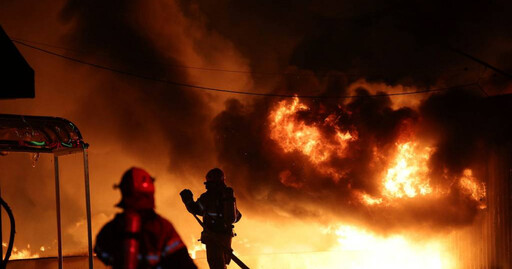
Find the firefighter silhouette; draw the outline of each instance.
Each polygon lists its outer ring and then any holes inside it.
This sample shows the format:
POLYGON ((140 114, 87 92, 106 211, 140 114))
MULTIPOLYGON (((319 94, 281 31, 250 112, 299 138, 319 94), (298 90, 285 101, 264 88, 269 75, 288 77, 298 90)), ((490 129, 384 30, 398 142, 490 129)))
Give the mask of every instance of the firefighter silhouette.
POLYGON ((121 190, 122 199, 116 206, 122 208, 123 212, 116 215, 113 220, 107 223, 101 230, 97 236, 94 250, 100 260, 107 265, 111 266, 115 269, 145 269, 149 268, 168 269, 174 268, 193 269, 197 268, 189 255, 186 247, 171 223, 154 211, 154 180, 145 170, 134 167, 125 172, 119 185, 114 186, 121 190))
POLYGON ((207 173, 205 185, 207 191, 200 196, 194 203, 192 191, 185 189, 180 193, 181 198, 189 212, 195 215, 199 215, 203 217, 203 231, 201 234, 201 242, 206 245, 206 249, 207 259, 210 269, 226 269, 226 264, 230 264, 230 256, 226 250, 231 250, 231 240, 233 236, 233 224, 239 221, 241 217, 241 213, 237 210, 233 189, 226 186, 223 171, 218 168, 214 168, 207 173))

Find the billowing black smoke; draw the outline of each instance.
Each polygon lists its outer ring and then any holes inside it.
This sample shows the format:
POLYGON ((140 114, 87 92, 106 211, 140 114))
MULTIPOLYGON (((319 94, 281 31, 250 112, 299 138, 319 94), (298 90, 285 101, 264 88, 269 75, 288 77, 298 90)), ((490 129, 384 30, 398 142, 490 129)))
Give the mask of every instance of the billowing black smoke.
MULTIPOLYGON (((182 5, 191 10, 199 9, 206 15, 209 26, 235 42, 244 55, 250 58, 254 71, 284 69, 291 65, 323 75, 336 69, 352 79, 361 77, 391 83, 402 83, 425 86, 436 84, 440 80, 458 82, 469 79, 473 80, 481 74, 482 67, 448 49, 454 47, 483 59, 506 70, 511 70, 510 34, 512 26, 508 21, 508 11, 512 5, 507 1, 454 1, 447 3, 443 1, 300 1, 282 1, 278 4, 273 1, 245 1, 241 2, 225 1, 213 4, 208 1, 197 0, 192 4, 185 0, 182 5)), ((494 77, 506 85, 511 82, 494 77)), ((505 87, 496 87, 495 92, 503 91, 505 87)))

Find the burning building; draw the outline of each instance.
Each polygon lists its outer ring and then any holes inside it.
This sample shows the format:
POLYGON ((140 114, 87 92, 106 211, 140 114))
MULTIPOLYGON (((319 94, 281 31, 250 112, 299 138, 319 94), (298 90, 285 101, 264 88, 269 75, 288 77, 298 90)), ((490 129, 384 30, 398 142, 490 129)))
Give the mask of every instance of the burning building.
MULTIPOLYGON (((250 160, 245 166, 235 159, 224 160, 228 171, 240 178, 251 178, 251 184, 244 195, 257 206, 266 203, 278 213, 321 220, 326 210, 337 215, 341 222, 357 218, 363 227, 386 234, 410 233, 411 238, 418 237, 423 238, 429 234, 444 234, 451 239, 442 244, 448 249, 441 250, 439 263, 428 264, 426 268, 484 268, 508 268, 510 261, 510 205, 510 138, 511 124, 505 119, 512 100, 510 96, 498 96, 491 98, 482 98, 464 91, 430 96, 416 111, 408 108, 391 109, 391 101, 371 96, 359 88, 359 97, 345 104, 307 101, 297 98, 275 102, 266 114, 266 130, 249 126, 237 127, 237 131, 246 130, 238 144, 233 135, 234 126, 257 122, 252 116, 260 115, 261 110, 252 115, 240 103, 232 102, 217 120, 216 131, 220 132, 217 145, 230 145, 220 149, 220 160, 227 156, 244 157, 250 160), (236 155, 221 151, 234 149, 241 155, 236 155)), ((374 268, 363 263, 360 268, 374 268)), ((348 242, 356 245, 362 242, 348 242)), ((410 264, 404 263, 406 269, 410 264)))

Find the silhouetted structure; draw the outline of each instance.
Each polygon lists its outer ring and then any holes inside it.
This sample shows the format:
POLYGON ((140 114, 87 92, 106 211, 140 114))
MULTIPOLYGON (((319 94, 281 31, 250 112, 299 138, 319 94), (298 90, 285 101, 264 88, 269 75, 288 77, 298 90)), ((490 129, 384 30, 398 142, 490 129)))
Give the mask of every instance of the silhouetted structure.
POLYGON ((85 189, 88 240, 89 268, 93 269, 91 222, 90 189, 89 184, 88 151, 88 144, 83 141, 80 131, 74 124, 67 120, 55 117, 47 117, 0 114, 0 152, 4 153, 11 152, 26 152, 34 154, 38 159, 38 154, 43 153, 48 153, 53 154, 54 158, 56 201, 57 225, 57 235, 59 268, 63 267, 62 239, 61 222, 60 193, 59 156, 70 154, 79 153, 83 154, 84 167, 85 189))
POLYGON ((0 99, 23 98, 35 98, 34 75, 34 71, 26 61, 17 49, 1 26, 0 27, 0 83, 1 81, 0 90, 0 99))
POLYGON ((463 231, 454 233, 452 237, 452 244, 456 254, 456 268, 479 269, 512 269, 512 120, 503 121, 503 119, 511 116, 512 102, 512 95, 500 95, 483 99, 483 117, 487 120, 486 132, 493 143, 481 154, 481 166, 485 169, 486 201, 486 208, 480 211, 471 227, 463 231))

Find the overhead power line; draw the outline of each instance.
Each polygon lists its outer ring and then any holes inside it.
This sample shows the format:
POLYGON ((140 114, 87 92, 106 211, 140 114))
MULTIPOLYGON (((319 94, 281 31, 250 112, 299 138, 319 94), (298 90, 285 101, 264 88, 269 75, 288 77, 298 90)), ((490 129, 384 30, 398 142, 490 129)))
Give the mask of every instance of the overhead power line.
POLYGON ((458 49, 452 47, 448 47, 450 50, 468 58, 498 73, 510 79, 512 79, 512 75, 496 67, 495 67, 488 63, 471 55, 464 52, 458 49))
MULTIPOLYGON (((171 64, 165 61, 151 61, 144 59, 128 56, 111 55, 113 54, 102 52, 93 52, 101 56, 105 56, 110 59, 123 60, 129 59, 138 62, 143 62, 151 64, 159 64, 164 65, 169 68, 195 70, 200 71, 219 72, 244 75, 249 74, 253 75, 253 79, 259 76, 283 76, 299 78, 306 77, 317 77, 316 71, 323 73, 331 70, 318 70, 314 71, 307 69, 306 70, 312 72, 302 72, 294 71, 276 72, 252 70, 242 70, 199 66, 183 65, 171 64)), ((39 41, 36 41, 15 37, 11 39, 18 41, 35 45, 39 45, 77 54, 91 54, 91 51, 74 49, 62 46, 39 41)), ((362 77, 361 72, 351 71, 346 71, 341 72, 344 76, 352 78, 358 78, 362 77)), ((445 68, 446 71, 464 72, 468 71, 468 67, 460 68, 445 68)), ((421 72, 415 74, 426 74, 421 72)), ((338 71, 337 69, 332 71, 338 71)))
MULTIPOLYGON (((312 77, 317 75, 315 74, 306 73, 288 72, 267 72, 247 70, 240 70, 220 68, 206 67, 196 66, 182 65, 170 64, 166 62, 158 61, 153 61, 151 62, 144 60, 132 58, 132 60, 143 61, 143 62, 163 64, 167 67, 171 68, 188 69, 205 71, 220 72, 240 74, 247 74, 269 76, 285 76, 308 77, 312 77)), ((73 49, 43 42, 35 41, 19 38, 13 38, 10 40, 44 46, 46 47, 53 48, 68 52, 86 54, 91 52, 81 50, 73 49)), ((107 53, 99 53, 114 59, 125 58, 127 57, 116 57, 111 55, 107 53)), ((355 73, 344 74, 352 77, 361 76, 355 73)))
POLYGON ((395 93, 385 93, 369 95, 306 95, 290 94, 268 93, 262 93, 239 90, 234 90, 196 85, 192 84, 173 81, 165 79, 156 78, 122 70, 107 66, 71 57, 28 44, 18 40, 11 40, 18 44, 41 52, 77 63, 109 71, 115 73, 129 76, 170 85, 206 91, 226 93, 242 95, 269 97, 292 98, 299 97, 297 98, 320 99, 346 99, 362 97, 387 97, 418 94, 426 93, 446 91, 451 89, 464 88, 475 86, 479 86, 477 82, 447 87, 414 91, 395 93))

